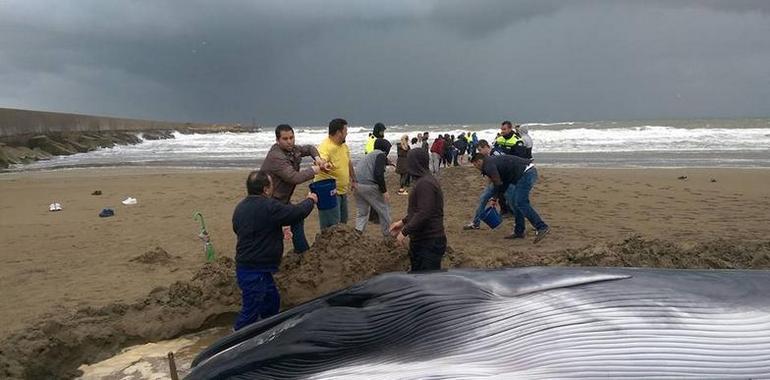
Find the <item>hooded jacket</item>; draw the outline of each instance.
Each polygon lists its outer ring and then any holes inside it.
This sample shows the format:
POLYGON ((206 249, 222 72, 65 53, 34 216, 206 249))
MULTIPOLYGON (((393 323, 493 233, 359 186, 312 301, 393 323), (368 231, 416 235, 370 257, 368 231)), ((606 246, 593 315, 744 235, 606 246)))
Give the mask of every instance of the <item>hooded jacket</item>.
POLYGON ((402 234, 410 237, 412 241, 417 241, 436 238, 445 237, 443 218, 443 193, 439 183, 430 173, 428 164, 429 160, 427 152, 423 148, 411 149, 407 155, 407 171, 415 181, 409 194, 407 216, 402 220, 405 225, 402 230, 402 234))
POLYGON ((533 140, 532 139, 528 133, 528 127, 523 125, 520 125, 518 129, 519 131, 520 136, 526 148, 532 148, 533 144, 533 140))
POLYGON ((377 185, 381 193, 387 192, 385 177, 385 170, 388 162, 387 157, 391 148, 391 143, 384 139, 376 139, 374 146, 374 150, 361 159, 356 166, 355 170, 359 184, 377 185))

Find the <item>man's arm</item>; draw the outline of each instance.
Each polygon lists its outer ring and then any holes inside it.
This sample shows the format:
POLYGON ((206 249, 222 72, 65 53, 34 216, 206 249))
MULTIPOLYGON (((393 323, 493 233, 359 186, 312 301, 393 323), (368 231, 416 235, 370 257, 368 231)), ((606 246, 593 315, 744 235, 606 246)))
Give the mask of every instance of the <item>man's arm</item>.
MULTIPOLYGON (((409 236, 412 232, 421 228, 429 220, 429 216, 432 208, 435 207, 435 191, 420 191, 418 197, 415 197, 416 203, 416 212, 412 215, 408 215, 404 219, 405 224, 401 232, 405 236, 409 236)), ((419 191, 416 187, 413 191, 417 192, 419 191)), ((430 186, 427 184, 420 184, 424 186, 430 186)))
POLYGON ((355 176, 355 172, 353 164, 351 160, 349 158, 349 173, 351 184, 351 189, 355 189, 356 187, 357 180, 355 176))
POLYGON ((312 199, 306 199, 295 205, 287 204, 277 201, 271 202, 272 214, 278 224, 284 226, 292 225, 306 218, 313 209, 314 203, 312 199))
POLYGON ((311 180, 320 170, 316 165, 300 171, 296 171, 287 159, 283 159, 276 163, 276 169, 270 173, 275 175, 285 182, 295 185, 311 180))
POLYGON ((373 174, 375 182, 376 182, 381 193, 386 193, 387 191, 385 179, 385 169, 388 162, 387 158, 384 154, 380 154, 376 157, 373 174))
POLYGON ((490 162, 485 161, 484 166, 484 173, 489 179, 495 188, 495 193, 498 198, 503 197, 507 186, 505 186, 501 178, 498 170, 496 165, 490 162))
POLYGON ((309 156, 313 158, 315 160, 320 157, 320 155, 316 147, 312 145, 299 145, 294 147, 300 152, 301 156, 301 157, 305 157, 309 156))

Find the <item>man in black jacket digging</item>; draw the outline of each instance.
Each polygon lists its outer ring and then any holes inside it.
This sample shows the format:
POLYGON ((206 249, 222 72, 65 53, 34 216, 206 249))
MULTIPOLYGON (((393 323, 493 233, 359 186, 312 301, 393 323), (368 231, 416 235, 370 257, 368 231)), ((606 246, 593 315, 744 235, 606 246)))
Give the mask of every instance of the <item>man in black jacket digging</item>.
POLYGON ((271 197, 273 191, 271 177, 264 171, 251 171, 246 182, 248 194, 236 207, 232 218, 233 230, 237 236, 236 255, 236 274, 238 285, 242 292, 242 309, 235 323, 234 329, 238 330, 262 318, 266 318, 278 313, 280 305, 280 296, 274 282, 272 274, 278 271, 284 250, 282 226, 294 225, 308 216, 317 202, 317 196, 311 192, 306 199, 296 205, 283 203, 271 197))
POLYGON ((438 181, 430 172, 428 164, 429 159, 427 151, 422 148, 410 150, 407 156, 407 170, 414 180, 412 190, 409 195, 407 216, 400 220, 390 225, 390 231, 397 239, 400 244, 404 244, 406 237, 410 237, 409 250, 412 271, 441 270, 441 261, 446 250, 447 242, 444 227, 443 216, 443 193, 438 181))

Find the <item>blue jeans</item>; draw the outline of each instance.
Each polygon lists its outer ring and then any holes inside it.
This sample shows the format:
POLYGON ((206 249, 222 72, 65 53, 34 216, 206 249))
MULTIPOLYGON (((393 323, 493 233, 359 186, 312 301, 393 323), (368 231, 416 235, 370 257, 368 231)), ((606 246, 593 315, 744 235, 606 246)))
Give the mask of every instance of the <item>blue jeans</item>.
POLYGON ((334 208, 325 210, 318 210, 320 226, 322 230, 337 224, 346 224, 348 220, 348 212, 347 195, 337 195, 338 199, 337 205, 334 208))
POLYGON ((510 185, 506 191, 505 196, 508 203, 509 207, 514 214, 515 220, 514 234, 519 235, 523 235, 525 230, 525 217, 537 231, 549 226, 541 219, 537 211, 530 205, 529 195, 538 178, 537 169, 533 167, 525 172, 515 185, 510 185))
POLYGON ((476 210, 473 221, 473 226, 480 226, 481 217, 486 209, 486 206, 490 199, 494 197, 495 193, 493 184, 489 184, 479 197, 479 204, 476 210))
POLYGON ((292 225, 291 224, 292 240, 293 245, 295 253, 303 253, 309 249, 309 245, 306 238, 304 231, 304 219, 292 225))
POLYGON ((241 268, 236 268, 237 283, 242 293, 242 308, 235 322, 234 329, 238 330, 261 319, 267 318, 278 313, 280 306, 280 296, 271 272, 241 268))

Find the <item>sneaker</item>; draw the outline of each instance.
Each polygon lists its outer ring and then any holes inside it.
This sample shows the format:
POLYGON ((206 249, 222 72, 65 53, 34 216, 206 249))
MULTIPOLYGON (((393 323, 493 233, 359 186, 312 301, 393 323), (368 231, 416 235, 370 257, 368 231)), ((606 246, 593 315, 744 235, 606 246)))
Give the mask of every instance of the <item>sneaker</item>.
POLYGON ((525 237, 525 235, 523 234, 517 234, 513 233, 515 234, 511 234, 504 237, 504 239, 524 239, 525 237))
POLYGON ((550 231, 550 227, 546 227, 537 231, 537 234, 533 242, 535 244, 536 244, 545 238, 546 236, 550 231))
POLYGON ((471 223, 464 226, 463 225, 463 230, 479 230, 481 226, 471 223))
POLYGON ((409 195, 409 192, 405 190, 403 191, 398 191, 397 194, 400 195, 409 195))

